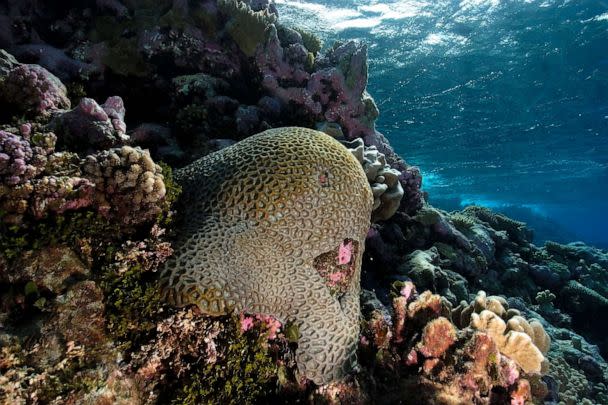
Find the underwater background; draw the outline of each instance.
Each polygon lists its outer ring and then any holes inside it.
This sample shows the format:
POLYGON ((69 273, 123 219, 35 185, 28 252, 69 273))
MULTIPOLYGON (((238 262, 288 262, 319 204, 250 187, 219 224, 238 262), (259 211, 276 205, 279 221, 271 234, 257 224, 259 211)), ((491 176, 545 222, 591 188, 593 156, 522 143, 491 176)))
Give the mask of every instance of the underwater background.
POLYGON ((433 205, 451 211, 473 203, 493 208, 534 227, 536 244, 548 239, 564 242, 579 240, 604 248, 608 247, 608 129, 608 2, 595 0, 568 1, 540 0, 511 1, 489 0, 451 1, 447 0, 347 1, 301 1, 277 0, 277 7, 284 23, 304 27, 320 35, 328 45, 335 40, 361 39, 369 45, 369 90, 381 111, 376 128, 386 135, 397 152, 411 164, 418 165, 423 173, 423 185, 433 205))

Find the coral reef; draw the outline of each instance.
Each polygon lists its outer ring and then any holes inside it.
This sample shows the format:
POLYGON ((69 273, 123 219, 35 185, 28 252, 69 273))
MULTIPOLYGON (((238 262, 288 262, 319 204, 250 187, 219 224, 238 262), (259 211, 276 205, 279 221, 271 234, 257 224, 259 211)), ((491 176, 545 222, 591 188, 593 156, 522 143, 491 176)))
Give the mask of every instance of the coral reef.
POLYGON ((406 283, 401 289, 401 294, 393 299, 392 305, 393 309, 392 317, 388 318, 376 309, 366 315, 363 333, 365 338, 360 348, 363 367, 372 369, 377 385, 374 397, 377 402, 389 403, 397 402, 406 403, 514 403, 520 396, 531 401, 533 394, 528 381, 519 365, 501 353, 493 336, 468 327, 459 330, 451 321, 450 305, 439 296, 426 292, 418 295, 413 285, 406 283))
POLYGON ((24 0, 0 5, 0 189, 0 403, 350 403, 603 404, 608 403, 608 339, 603 326, 608 322, 608 253, 579 243, 534 245, 527 225, 478 206, 447 213, 426 203, 419 170, 404 163, 374 126, 379 111, 367 91, 367 47, 354 41, 323 46, 313 33, 280 24, 275 6, 267 0, 182 1, 112 0, 58 3, 24 0), (177 168, 176 177, 185 190, 175 207, 180 189, 165 162, 177 168), (251 137, 263 130, 292 126, 312 129, 284 130, 251 137), (166 299, 200 305, 174 308, 166 299))

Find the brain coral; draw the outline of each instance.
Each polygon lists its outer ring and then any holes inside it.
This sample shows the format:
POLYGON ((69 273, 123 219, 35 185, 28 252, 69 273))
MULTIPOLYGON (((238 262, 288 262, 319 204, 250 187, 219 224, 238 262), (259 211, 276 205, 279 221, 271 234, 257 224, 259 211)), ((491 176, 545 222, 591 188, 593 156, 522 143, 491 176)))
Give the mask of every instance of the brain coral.
POLYGON ((297 359, 299 371, 318 384, 327 383, 343 375, 355 363, 359 326, 360 270, 364 240, 369 227, 373 198, 366 176, 356 158, 339 142, 320 132, 304 128, 289 127, 268 130, 205 157, 175 173, 184 190, 182 197, 184 223, 174 244, 175 254, 166 264, 162 275, 166 299, 177 305, 196 304, 203 312, 214 315, 236 310, 272 315, 284 322, 292 320, 299 328, 297 359), (328 261, 318 259, 334 253, 335 261, 328 267, 328 261), (314 265, 323 261, 323 272, 314 265), (339 280, 341 288, 331 288, 339 280))

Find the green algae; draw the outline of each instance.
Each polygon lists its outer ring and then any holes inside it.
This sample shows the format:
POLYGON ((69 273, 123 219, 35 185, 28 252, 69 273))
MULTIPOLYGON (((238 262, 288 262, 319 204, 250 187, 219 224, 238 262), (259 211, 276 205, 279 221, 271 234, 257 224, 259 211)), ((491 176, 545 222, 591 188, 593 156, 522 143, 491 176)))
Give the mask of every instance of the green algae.
POLYGON ((271 357, 266 340, 266 334, 255 328, 245 333, 241 333, 238 329, 238 318, 234 317, 226 322, 221 344, 222 354, 217 362, 204 365, 194 372, 183 381, 171 403, 188 405, 201 404, 250 404, 257 403, 272 391, 277 381, 279 369, 271 357))
POLYGON ((161 172, 163 176, 163 180, 165 185, 166 194, 163 203, 163 208, 157 219, 156 223, 161 226, 166 227, 172 223, 173 219, 173 213, 171 209, 176 201, 177 201, 182 191, 181 187, 174 179, 172 167, 162 161, 157 164, 161 167, 161 172))
POLYGON ((140 265, 134 265, 123 273, 119 273, 113 269, 107 268, 102 278, 101 287, 103 289, 106 302, 106 315, 108 331, 120 343, 123 350, 128 350, 136 347, 137 343, 145 339, 156 326, 159 310, 162 306, 160 289, 154 278, 153 273, 144 271, 140 265))
POLYGON ((12 260, 27 250, 34 250, 49 246, 63 244, 76 246, 85 241, 96 247, 105 246, 117 241, 121 234, 120 227, 93 211, 80 211, 57 215, 38 221, 21 225, 8 225, 2 222, 2 213, 0 213, 0 232, 4 236, 0 241, 0 254, 8 260, 12 260))
POLYGON ((322 48, 323 44, 321 40, 318 36, 311 32, 300 27, 293 27, 292 29, 296 31, 301 35, 304 47, 311 53, 316 57, 318 53, 322 48))

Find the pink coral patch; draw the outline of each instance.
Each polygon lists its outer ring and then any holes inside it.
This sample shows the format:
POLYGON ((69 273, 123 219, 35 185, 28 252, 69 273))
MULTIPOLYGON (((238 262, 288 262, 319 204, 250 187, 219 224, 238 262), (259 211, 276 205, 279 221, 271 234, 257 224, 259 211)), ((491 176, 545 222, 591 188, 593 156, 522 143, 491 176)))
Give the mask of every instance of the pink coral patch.
POLYGON ((347 264, 351 262, 353 249, 352 240, 347 243, 344 242, 344 241, 340 244, 339 248, 338 257, 338 264, 341 265, 347 264))
POLYGON ((400 294, 407 300, 409 300, 410 297, 415 288, 413 283, 408 281, 409 282, 405 282, 405 284, 400 291, 400 294))
POLYGON ((249 330, 253 327, 254 323, 254 318, 252 317, 241 314, 240 316, 241 332, 245 332, 249 330))

